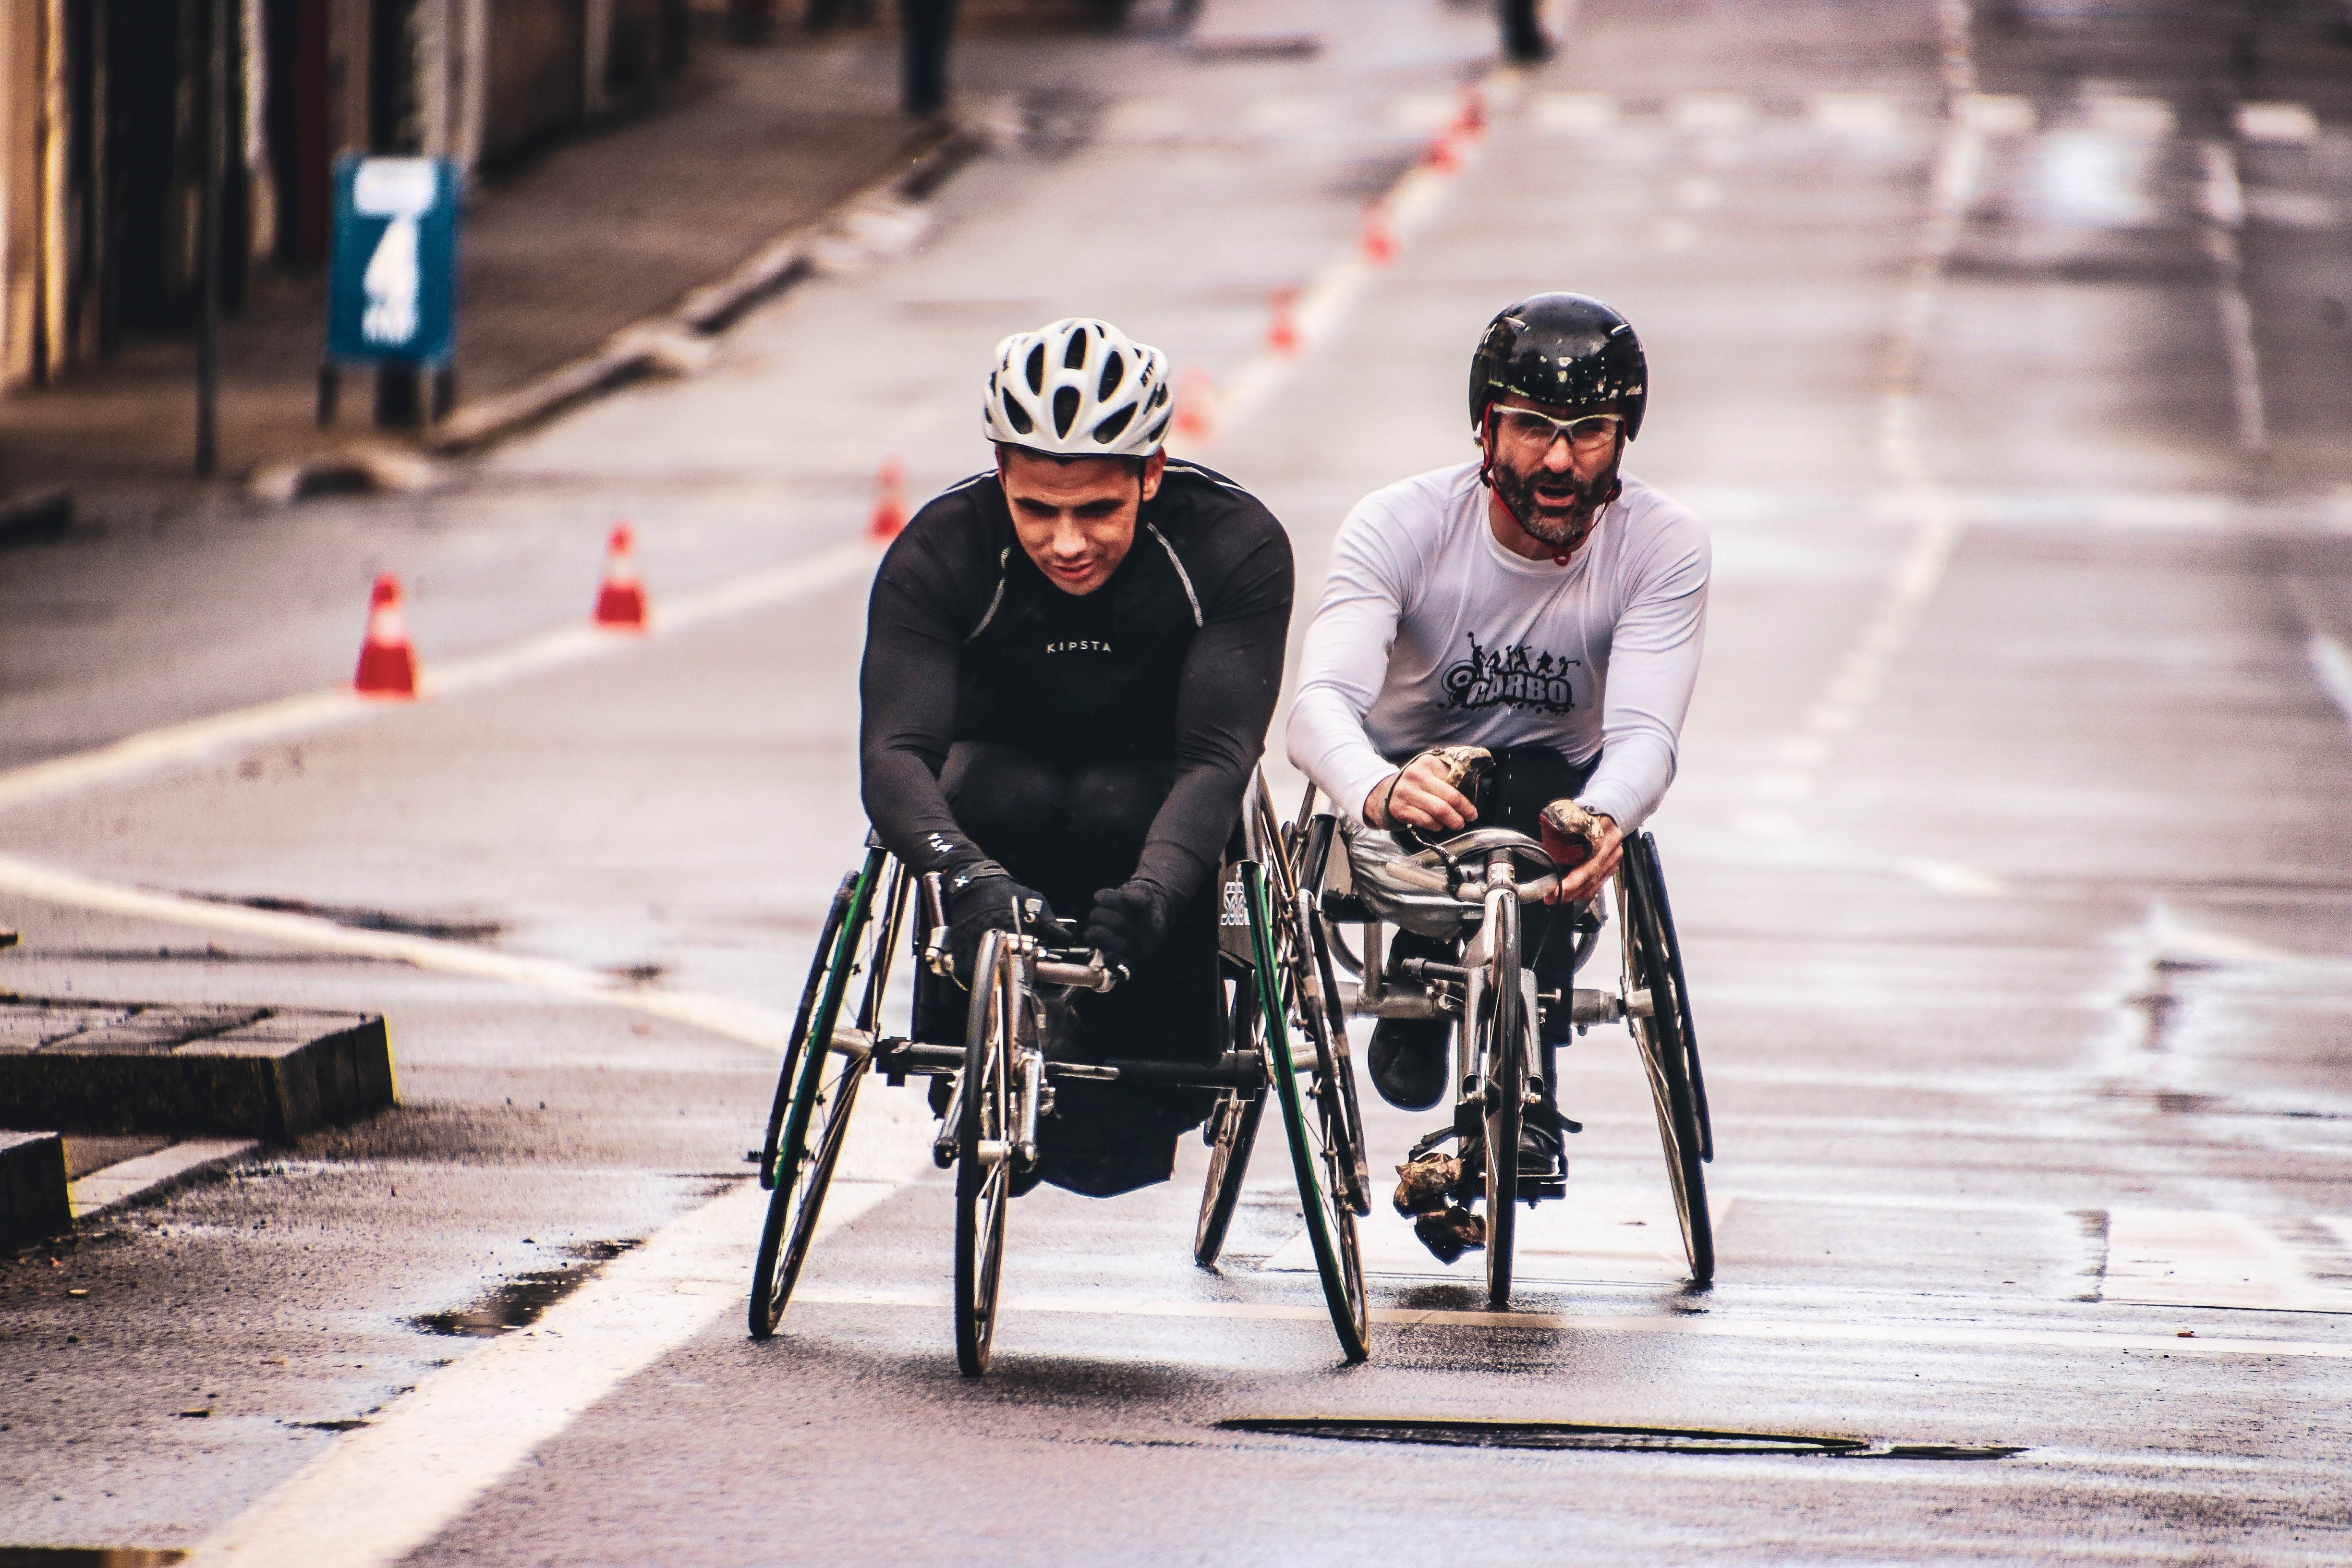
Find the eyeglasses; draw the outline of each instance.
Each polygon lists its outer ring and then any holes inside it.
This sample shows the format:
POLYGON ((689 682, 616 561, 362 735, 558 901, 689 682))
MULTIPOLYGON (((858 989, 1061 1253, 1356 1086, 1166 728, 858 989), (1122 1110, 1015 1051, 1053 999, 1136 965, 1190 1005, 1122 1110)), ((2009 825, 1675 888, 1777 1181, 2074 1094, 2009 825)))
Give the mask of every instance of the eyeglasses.
POLYGON ((1524 409, 1496 409, 1496 426, 1501 440, 1531 449, 1549 450, 1554 441, 1565 437, 1573 451, 1592 452, 1612 442, 1625 419, 1619 414, 1595 414, 1563 419, 1524 409))

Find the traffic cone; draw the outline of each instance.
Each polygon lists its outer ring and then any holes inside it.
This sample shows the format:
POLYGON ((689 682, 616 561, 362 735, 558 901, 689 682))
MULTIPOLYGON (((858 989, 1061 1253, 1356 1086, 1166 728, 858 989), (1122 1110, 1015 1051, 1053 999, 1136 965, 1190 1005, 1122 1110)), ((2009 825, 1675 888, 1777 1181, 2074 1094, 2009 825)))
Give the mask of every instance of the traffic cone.
POLYGON ((1204 369, 1195 367, 1186 372, 1180 383, 1172 429, 1181 437, 1191 442, 1203 442, 1211 437, 1214 430, 1213 408, 1214 395, 1213 379, 1204 369))
POLYGON ((1444 174, 1452 174, 1460 168, 1460 159, 1456 152, 1452 134, 1445 134, 1433 139, 1426 151, 1423 163, 1433 171, 1444 174))
POLYGON ((1474 138, 1483 135, 1488 127, 1483 95, 1475 85, 1465 89, 1455 127, 1456 133, 1464 137, 1474 138))
POLYGON ((1366 208, 1361 235, 1360 248, 1365 260, 1375 265, 1387 265, 1396 255, 1397 243, 1381 204, 1376 203, 1366 208))
POLYGON ((1266 347, 1274 353, 1286 354, 1297 351, 1299 340, 1293 314, 1298 291, 1295 287, 1276 290, 1272 298, 1273 318, 1267 332, 1266 347))
POLYGON ((369 617, 353 683, 361 694, 391 699, 414 699, 416 694, 416 661, 401 610, 401 589, 394 574, 382 574, 373 585, 369 617))
POLYGON ((631 631, 644 631, 647 622, 647 599, 634 565, 632 531, 625 522, 615 525, 610 533, 605 568, 593 615, 593 623, 603 628, 631 631))
POLYGON ((877 475, 877 501, 868 526, 868 537, 877 540, 888 540, 896 537, 905 526, 907 520, 903 496, 903 472, 898 458, 892 458, 883 462, 877 475))

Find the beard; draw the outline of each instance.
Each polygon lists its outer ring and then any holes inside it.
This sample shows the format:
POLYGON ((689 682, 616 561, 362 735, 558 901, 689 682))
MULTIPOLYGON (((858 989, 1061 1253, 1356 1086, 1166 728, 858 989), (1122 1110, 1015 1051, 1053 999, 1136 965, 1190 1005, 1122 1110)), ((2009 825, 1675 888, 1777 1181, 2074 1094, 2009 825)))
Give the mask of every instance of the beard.
POLYGON ((1538 478, 1496 463, 1489 466, 1488 480, 1526 533, 1563 554, 1571 553, 1589 535, 1597 512, 1617 492, 1617 461, 1587 481, 1570 475, 1541 474, 1542 496, 1538 494, 1538 478))

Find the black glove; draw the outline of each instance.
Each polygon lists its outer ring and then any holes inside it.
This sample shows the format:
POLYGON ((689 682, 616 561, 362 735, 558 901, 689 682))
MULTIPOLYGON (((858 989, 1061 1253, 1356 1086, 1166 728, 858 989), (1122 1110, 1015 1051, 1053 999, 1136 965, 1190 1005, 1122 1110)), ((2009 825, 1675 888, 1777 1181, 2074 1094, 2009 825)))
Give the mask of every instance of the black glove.
POLYGON ((1134 879, 1115 889, 1097 890, 1085 930, 1085 943, 1102 951, 1108 960, 1133 970, 1159 949, 1176 914, 1177 900, 1165 889, 1150 879, 1134 879))
POLYGON ((1045 896, 1019 883, 994 861, 979 861, 958 869, 947 878, 947 910, 950 928, 950 947, 958 979, 969 984, 983 935, 990 930, 1011 931, 1025 929, 1066 936, 1045 896))

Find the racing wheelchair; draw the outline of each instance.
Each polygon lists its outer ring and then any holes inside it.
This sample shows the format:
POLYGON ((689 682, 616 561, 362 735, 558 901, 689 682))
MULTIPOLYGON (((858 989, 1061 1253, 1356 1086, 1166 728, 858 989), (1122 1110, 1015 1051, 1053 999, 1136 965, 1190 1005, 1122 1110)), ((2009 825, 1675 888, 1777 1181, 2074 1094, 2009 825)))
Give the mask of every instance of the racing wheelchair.
MULTIPOLYGON (((1461 1152, 1444 1200, 1482 1204, 1488 1305, 1506 1310, 1511 1290, 1517 1205, 1565 1197, 1565 1162, 1550 1170, 1523 1166, 1522 1128, 1531 1117, 1554 1119, 1562 1131, 1576 1126, 1556 1114, 1544 1024, 1563 1011, 1579 1036, 1595 1024, 1626 1023, 1645 1068, 1692 1281, 1711 1282, 1715 1251, 1702 1167, 1713 1160, 1711 1124, 1679 943, 1654 842, 1646 831, 1627 836, 1611 890, 1622 956, 1620 988, 1542 992, 1521 942, 1522 908, 1557 889, 1563 869, 1538 838, 1504 827, 1475 827, 1439 841, 1408 840, 1317 810, 1318 793, 1310 784, 1295 829, 1297 870, 1313 908, 1317 964, 1326 977, 1341 969, 1350 980, 1329 984, 1335 1032, 1347 1016, 1453 1020, 1454 1121, 1411 1150, 1414 1161, 1450 1138, 1461 1152), (1408 957, 1392 975, 1382 957, 1389 926, 1463 942, 1459 963, 1408 957)), ((1576 969, 1591 957, 1605 922, 1599 899, 1569 910, 1576 969)))
POLYGON ((950 974, 944 906, 937 876, 916 879, 870 835, 863 861, 836 889, 797 1009, 761 1152, 760 1182, 771 1194, 755 1261, 748 1319, 754 1340, 775 1334, 815 1236, 819 1215, 864 1081, 949 1080, 932 1157, 956 1173, 954 1314, 958 1363, 967 1376, 984 1373, 991 1357, 1014 1178, 1036 1168, 1038 1121, 1057 1082, 1075 1080, 1199 1088, 1218 1091, 1210 1129, 1248 1129, 1211 1138, 1213 1152, 1195 1256, 1213 1263, 1237 1200, 1268 1089, 1280 1109, 1300 1202, 1331 1322, 1349 1361, 1369 1354, 1368 1318, 1354 1219, 1367 1210, 1360 1119, 1318 926, 1260 778, 1254 777, 1234 846, 1221 874, 1220 942, 1224 1035, 1215 1061, 1059 1060, 1051 1047, 1059 999, 1117 986, 1125 974, 1094 950, 1048 947, 1030 933, 987 932, 973 963, 961 1041, 887 1037, 883 1024, 895 963, 902 955, 950 974), (907 929, 919 904, 919 933, 907 929))

